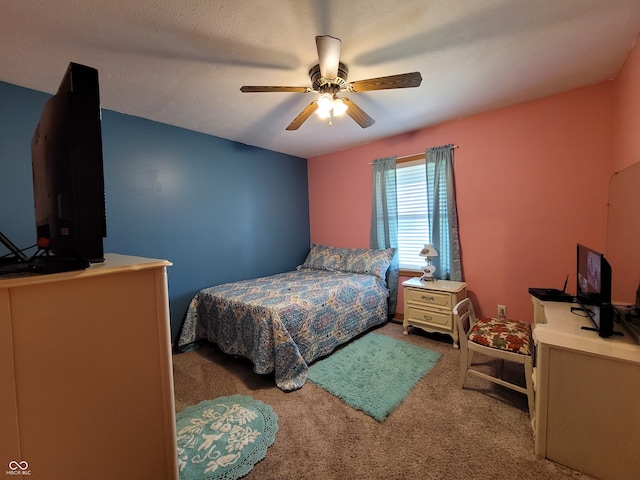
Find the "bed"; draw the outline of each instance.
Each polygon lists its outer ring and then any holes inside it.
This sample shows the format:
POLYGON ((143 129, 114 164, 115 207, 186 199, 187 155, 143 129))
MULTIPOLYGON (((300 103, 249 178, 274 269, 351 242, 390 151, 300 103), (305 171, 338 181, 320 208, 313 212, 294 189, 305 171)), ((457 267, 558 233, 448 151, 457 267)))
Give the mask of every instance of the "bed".
POLYGON ((389 290, 386 283, 386 274, 394 254, 395 249, 345 249, 313 244, 304 264, 293 271, 205 288, 196 294, 189 305, 178 343, 178 348, 184 350, 202 340, 213 342, 225 353, 245 357, 253 362, 254 371, 259 374, 275 373, 276 386, 285 391, 297 390, 304 385, 311 362, 330 353, 338 346, 387 320, 389 290))

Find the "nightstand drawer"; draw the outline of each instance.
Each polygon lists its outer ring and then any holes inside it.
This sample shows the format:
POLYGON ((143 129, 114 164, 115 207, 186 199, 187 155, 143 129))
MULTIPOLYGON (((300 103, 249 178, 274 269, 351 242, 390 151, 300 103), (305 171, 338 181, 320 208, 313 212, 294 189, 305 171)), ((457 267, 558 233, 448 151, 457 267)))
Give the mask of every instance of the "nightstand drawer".
POLYGON ((407 310, 405 313, 405 317, 409 322, 414 321, 441 327, 448 328, 452 328, 452 317, 450 312, 443 312, 436 310, 417 308, 416 306, 409 304, 407 310))
POLYGON ((424 289, 420 289, 406 288, 404 292, 405 298, 407 302, 422 303, 420 304, 430 305, 441 308, 445 308, 450 310, 454 307, 451 304, 451 294, 438 292, 424 289))

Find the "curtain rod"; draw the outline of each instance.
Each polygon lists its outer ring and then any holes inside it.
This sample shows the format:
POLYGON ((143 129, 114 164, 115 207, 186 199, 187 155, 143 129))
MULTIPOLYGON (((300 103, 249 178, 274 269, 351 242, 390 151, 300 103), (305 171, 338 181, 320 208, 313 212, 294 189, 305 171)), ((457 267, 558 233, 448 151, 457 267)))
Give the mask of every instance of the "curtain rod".
MULTIPOLYGON (((397 157, 396 160, 397 161, 413 160, 417 160, 425 157, 425 153, 419 153, 415 154, 407 155, 401 157, 397 157)), ((452 145, 451 149, 456 149, 460 147, 457 145, 452 145)), ((373 165, 373 162, 369 162, 369 165, 373 165)))
MULTIPOLYGON (((397 159, 395 160, 403 160, 407 159, 418 158, 425 155, 425 154, 423 151, 422 153, 407 155, 395 158, 397 159)), ((455 149, 459 148, 458 145, 452 145, 451 149, 455 149)))

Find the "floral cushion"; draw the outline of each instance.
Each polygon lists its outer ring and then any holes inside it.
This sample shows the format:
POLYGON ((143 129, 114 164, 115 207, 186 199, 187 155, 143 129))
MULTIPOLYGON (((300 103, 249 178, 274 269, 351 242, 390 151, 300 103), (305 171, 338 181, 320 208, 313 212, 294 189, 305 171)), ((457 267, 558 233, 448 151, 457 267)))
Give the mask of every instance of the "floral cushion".
POLYGON ((500 349, 524 355, 531 355, 532 350, 531 329, 529 324, 523 321, 489 318, 478 319, 471 329, 468 336, 469 341, 492 348, 500 349))

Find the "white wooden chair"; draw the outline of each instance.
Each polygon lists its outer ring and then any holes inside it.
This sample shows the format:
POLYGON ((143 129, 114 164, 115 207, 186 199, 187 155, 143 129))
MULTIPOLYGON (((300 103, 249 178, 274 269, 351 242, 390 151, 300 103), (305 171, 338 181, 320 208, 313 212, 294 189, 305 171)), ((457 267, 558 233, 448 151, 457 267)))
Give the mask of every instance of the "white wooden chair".
POLYGON ((478 319, 474 311, 471 301, 467 298, 458 303, 453 310, 455 321, 459 332, 461 357, 459 385, 462 389, 467 373, 469 373, 527 395, 530 418, 532 422, 535 412, 533 378, 533 355, 534 347, 531 335, 531 328, 529 324, 522 321, 490 318, 486 319, 478 319), (522 364, 524 368, 526 388, 520 386, 471 368, 474 351, 493 357, 522 364))

